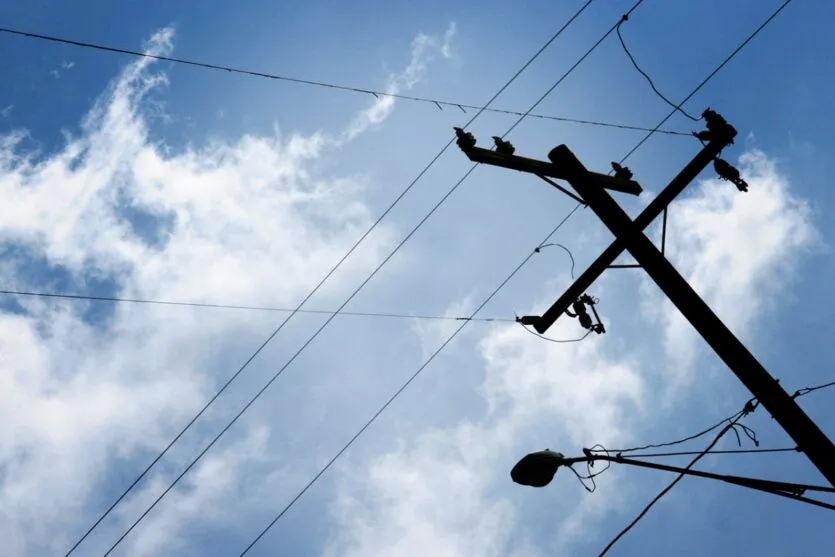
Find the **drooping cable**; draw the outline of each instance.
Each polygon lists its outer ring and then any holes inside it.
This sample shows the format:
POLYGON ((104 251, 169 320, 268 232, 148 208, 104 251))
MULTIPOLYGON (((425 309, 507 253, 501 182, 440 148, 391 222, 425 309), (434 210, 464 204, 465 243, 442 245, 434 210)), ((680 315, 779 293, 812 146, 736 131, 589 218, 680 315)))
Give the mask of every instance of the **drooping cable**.
POLYGON ((558 247, 565 251, 569 257, 571 262, 570 272, 570 276, 573 281, 575 278, 574 274, 575 268, 575 260, 571 250, 562 244, 558 243, 546 243, 536 248, 535 252, 540 253, 542 249, 549 247, 558 247))
MULTIPOLYGON (((665 102, 688 118, 693 121, 698 121, 701 119, 692 116, 680 107, 671 102, 665 95, 660 92, 649 75, 640 67, 625 42, 621 33, 619 24, 617 31, 617 35, 621 45, 634 67, 641 75, 645 77, 654 92, 665 102)), ((627 20, 622 20, 623 22, 627 20)))
MULTIPOLYGON (((682 479, 687 475, 683 471, 669 484, 651 500, 633 520, 613 538, 601 552, 598 557, 604 557, 609 550, 639 522, 659 500, 669 492, 682 479)), ((690 461, 684 469, 685 471, 690 470, 693 466, 713 449, 713 448, 728 431, 732 430, 738 421, 748 414, 744 408, 732 422, 728 424, 720 431, 706 448, 690 461)))
MULTIPOLYGON (((360 291, 455 191, 473 171, 477 165, 473 165, 432 208, 342 304, 271 378, 173 481, 166 489, 136 520, 118 539, 110 548, 105 555, 110 554, 121 542, 220 438, 272 384, 283 372, 324 329, 332 320, 360 291)), ((85 533, 68 552, 65 557, 69 556, 98 525, 124 498, 221 394, 240 374, 297 312, 293 311, 241 367, 218 391, 197 414, 85 533)), ((300 309, 306 303, 376 227, 446 151, 454 143, 454 135, 431 161, 427 164, 414 180, 396 197, 394 201, 304 299, 296 308, 300 309)), ((498 92, 494 94, 485 106, 489 106, 532 62, 582 14, 593 0, 587 0, 578 10, 511 78, 498 92)), ((533 111, 544 99, 578 64, 574 64, 557 83, 530 108, 528 112, 533 111)), ((463 127, 469 126, 484 110, 479 110, 463 127)), ((514 128, 525 118, 523 114, 510 129, 514 128)))
MULTIPOLYGON (((699 91, 720 71, 751 41, 769 24, 773 21, 792 0, 785 0, 766 20, 745 39, 704 79, 678 104, 676 109, 674 109, 658 123, 653 130, 658 129, 663 125, 685 104, 699 91)), ((658 132, 654 131, 650 131, 618 162, 622 164, 630 157, 651 137, 658 132)))
MULTIPOLYGON (((631 453, 654 448, 660 448, 678 445, 702 437, 726 423, 732 423, 744 410, 733 414, 702 430, 686 437, 667 442, 645 445, 622 449, 610 449, 607 453, 628 454, 633 457, 644 456, 662 456, 685 455, 691 453, 665 453, 654 455, 636 455, 631 453)), ((822 389, 835 387, 835 381, 815 386, 799 389, 792 395, 793 399, 799 398, 822 389)), ((788 449, 758 449, 738 451, 727 451, 728 453, 763 452, 777 452, 798 451, 797 447, 788 449)), ((743 424, 738 424, 737 427, 741 427, 748 438, 758 446, 758 441, 753 430, 743 424)), ((746 408, 750 408, 757 403, 753 397, 746 404, 746 408)), ((713 454, 719 454, 724 451, 714 451, 713 454)), ((733 428, 735 433, 737 428, 733 428)))
MULTIPOLYGON (((376 98, 385 97, 434 105, 440 109, 444 106, 458 109, 465 113, 469 110, 482 111, 517 116, 522 116, 522 112, 504 109, 493 108, 488 105, 481 106, 388 92, 292 77, 222 65, 160 55, 155 55, 143 52, 84 41, 79 41, 61 37, 9 28, 0 28, 0 33, 105 52, 152 59, 200 68, 300 84, 369 95, 376 98)), ((622 124, 537 114, 532 113, 525 117, 532 118, 603 127, 637 131, 649 131, 649 128, 622 124)), ((670 130, 658 130, 657 133, 685 137, 692 137, 692 133, 670 130)))
POLYGON ((586 333, 579 337, 572 339, 556 339, 548 337, 530 329, 524 324, 520 323, 523 329, 529 333, 541 339, 554 343, 562 344, 569 343, 575 343, 579 342, 583 340, 591 334, 591 330, 586 331, 586 333))
MULTIPOLYGON (((608 452, 616 454, 626 454, 649 449, 668 447, 678 445, 698 438, 704 436, 720 427, 724 424, 734 423, 745 410, 741 410, 698 432, 679 439, 667 442, 648 444, 629 448, 617 449, 610 449, 608 452)), ((753 404, 753 399, 746 406, 753 404)))

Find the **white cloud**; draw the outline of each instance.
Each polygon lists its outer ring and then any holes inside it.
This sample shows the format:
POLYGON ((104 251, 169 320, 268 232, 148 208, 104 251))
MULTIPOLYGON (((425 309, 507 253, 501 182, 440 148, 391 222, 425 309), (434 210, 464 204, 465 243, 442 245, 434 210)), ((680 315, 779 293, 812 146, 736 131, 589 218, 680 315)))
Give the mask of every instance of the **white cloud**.
POLYGON ((4 119, 9 119, 14 108, 14 104, 7 106, 0 111, 0 116, 1 114, 4 119))
MULTIPOLYGON (((801 254, 818 245, 819 239, 810 221, 810 211, 807 203, 794 197, 790 192, 788 180, 761 151, 751 150, 738 159, 743 175, 750 185, 749 192, 740 193, 732 184, 716 179, 699 183, 697 194, 673 205, 668 224, 668 256, 695 289, 734 332, 744 337, 757 329, 756 319, 775 305, 781 292, 792 283, 801 254)), ((674 370, 687 377, 696 360, 699 339, 688 322, 667 302, 662 302, 653 284, 645 306, 648 314, 661 320, 664 328, 666 352, 674 370)))
POLYGON ((63 72, 71 69, 75 66, 75 62, 71 61, 63 61, 60 65, 60 67, 49 71, 50 75, 56 79, 60 78, 63 72))
MULTIPOLYGON (((91 279, 112 281, 123 296, 288 305, 296 304, 373 221, 361 198, 363 183, 355 177, 318 175, 315 162, 330 150, 383 122, 392 109, 385 98, 377 101, 340 131, 281 137, 246 136, 177 152, 153 137, 146 118, 151 94, 168 85, 165 74, 153 71, 151 59, 141 59, 127 66, 85 117, 79 134, 44 159, 20 151, 22 130, 0 138, 0 245, 14 249, 0 267, 0 283, 13 287, 48 281, 47 271, 58 269, 81 289, 91 279), (139 212, 152 224, 136 224, 130 215, 139 212)), ((107 320, 85 321, 86 305, 21 299, 22 313, 0 312, 0 416, 5 424, 0 439, 0 531, 6 555, 39 555, 63 550, 101 511, 102 502, 92 496, 115 474, 125 482, 119 469, 126 462, 148 462, 231 372, 216 365, 217 356, 235 348, 244 333, 260 336, 275 322, 267 316, 233 312, 219 315, 145 306, 118 306, 107 320)), ((127 542, 131 555, 168 555, 185 526, 203 521, 233 520, 233 514, 207 515, 205 511, 225 498, 236 499, 241 467, 265 455, 264 432, 257 430, 242 445, 208 456, 186 483, 127 542)), ((340 282, 328 285, 325 292, 339 292, 369 272, 392 242, 393 228, 381 225, 344 267, 340 282)), ((437 39, 420 36, 406 71, 391 86, 399 91, 415 85, 440 47, 437 39)), ((154 497, 171 476, 157 472, 108 527, 111 535, 134 518, 140 504, 154 497)), ((173 31, 165 28, 145 45, 149 53, 164 55, 172 51, 173 31)))
POLYGON ((451 22, 441 42, 438 37, 421 33, 413 40, 411 47, 411 60, 407 67, 400 73, 390 76, 388 85, 385 91, 388 95, 380 97, 372 106, 361 112, 340 136, 340 141, 349 141, 372 126, 378 124, 388 117, 393 109, 396 98, 389 95, 396 95, 415 86, 423 77, 429 65, 439 52, 446 58, 449 52, 451 41, 455 33, 455 24, 451 22))
MULTIPOLYGON (((340 494, 333 508, 336 526, 329 548, 330 554, 343 556, 494 555, 521 554, 568 555, 575 540, 591 535, 602 517, 629 504, 624 496, 632 487, 615 487, 610 479, 622 472, 615 469, 599 479, 598 494, 586 497, 567 474, 542 493, 513 485, 507 475, 512 464, 525 453, 547 447, 570 454, 594 443, 621 445, 639 436, 644 419, 656 419, 657 406, 643 404, 684 375, 659 377, 647 373, 660 351, 652 345, 653 327, 649 326, 641 344, 626 352, 615 331, 579 344, 557 345, 536 339, 516 326, 496 326, 474 348, 486 368, 480 392, 487 404, 485 412, 444 428, 418 434, 414 440, 398 439, 399 449, 385 449, 368 462, 356 463, 343 472, 340 494), (532 522, 552 534, 534 541, 529 528, 532 522)), ((668 237, 672 260, 742 336, 756 333, 755 325, 789 283, 791 271, 815 237, 805 204, 791 196, 788 182, 763 153, 754 151, 741 157, 751 192, 740 195, 732 185, 707 179, 692 198, 673 206, 668 237)), ((667 353, 677 356, 688 349, 690 362, 679 374, 692 373, 695 348, 667 307, 655 324, 665 336, 667 353)), ((577 325, 571 320, 560 320, 550 334, 559 339, 574 336, 577 325)), ((444 395, 438 394, 431 404, 444 405, 444 395)), ((624 301, 624 309, 634 312, 631 301, 624 301)), ((547 308, 550 298, 534 306, 547 308)))

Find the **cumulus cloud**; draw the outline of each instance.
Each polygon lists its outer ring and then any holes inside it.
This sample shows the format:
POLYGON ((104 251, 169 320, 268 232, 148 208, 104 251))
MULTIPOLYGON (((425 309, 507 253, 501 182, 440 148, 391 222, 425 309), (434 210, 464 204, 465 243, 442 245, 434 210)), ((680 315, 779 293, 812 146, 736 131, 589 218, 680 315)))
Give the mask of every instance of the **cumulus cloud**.
MULTIPOLYGON (((283 137, 247 136, 175 152, 152 134, 147 117, 150 99, 169 84, 147 57, 128 65, 84 117, 78 134, 46 156, 22 151, 23 130, 0 137, 0 246, 5 250, 0 280, 6 287, 70 287, 80 290, 100 286, 122 296, 285 305, 295 305, 370 225, 372 217, 363 202, 360 177, 317 174, 314 163, 327 152, 384 121, 391 111, 390 99, 379 99, 341 130, 283 137)), ((230 372, 216 365, 219 355, 234 349, 244 333, 261 334, 275 324, 262 316, 234 312, 219 316, 153 307, 114 307, 111 314, 88 304, 22 299, 4 305, 0 317, 0 418, 5 422, 0 440, 0 531, 6 555, 54 554, 68 546, 106 505, 95 493, 107 485, 110 494, 123 488, 125 463, 146 463, 179 430, 230 372)), ((208 457, 150 520, 151 527, 138 529, 127 544, 131 555, 170 555, 172 543, 189 524, 233 518, 206 514, 206 507, 236 495, 244 465, 265 456, 265 431, 258 429, 240 445, 208 457)), ((394 229, 382 225, 353 256, 329 292, 338 293, 372 269, 392 242, 394 229)), ((392 90, 409 89, 425 74, 428 62, 441 48, 440 39, 419 35, 406 71, 393 78, 392 90)), ((170 480, 170 473, 156 472, 109 524, 110 532, 121 531, 170 480)), ((174 30, 164 29, 147 41, 147 53, 164 56, 172 51, 174 30)))
MULTIPOLYGON (((661 312, 648 313, 653 323, 638 345, 626 351, 615 330, 582 343, 557 345, 534 338, 515 326, 496 326, 471 348, 485 370, 480 390, 486 410, 445 428, 417 434, 415 439, 399 439, 396 450, 384 443, 379 454, 345 472, 333 511, 336 524, 329 548, 332 555, 406 557, 422 555, 572 555, 571 544, 595 533, 595 527, 605 515, 627 504, 625 497, 630 487, 615 487, 608 476, 601 476, 597 495, 587 496, 565 477, 541 493, 511 484, 508 472, 513 463, 527 452, 548 447, 571 454, 598 441, 611 446, 627 443, 640 435, 644 418, 653 418, 656 406, 645 402, 692 370, 697 354, 693 338, 667 305, 661 312), (681 372, 658 378, 647 371, 663 351, 683 364, 681 372), (652 346, 653 330, 665 339, 664 349, 652 346), (532 535, 532 525, 539 527, 539 536, 532 535)), ((792 271, 816 236, 805 203, 791 195, 788 180, 764 153, 752 150, 739 159, 752 190, 744 195, 728 184, 706 179, 697 186, 695 195, 673 206, 667 240, 672 259, 700 293, 744 336, 756 333, 756 322, 768 312, 790 282, 792 271)), ((565 318, 548 334, 567 339, 576 333, 576 323, 565 318)), ((622 302, 626 310, 633 312, 640 299, 622 302)), ((550 298, 541 300, 535 308, 547 307, 550 298)), ((444 405, 442 393, 431 404, 444 405)))
MULTIPOLYGON (((671 209, 667 235, 668 257, 696 290, 735 333, 744 337, 757 330, 756 320, 775 304, 780 294, 794 279, 800 256, 819 243, 819 238, 811 223, 809 205, 791 194, 788 178, 779 172, 777 164, 760 151, 751 149, 739 158, 739 165, 751 188, 743 195, 726 182, 717 179, 701 181, 695 195, 675 204, 671 209)), ((689 324, 670 303, 661 301, 656 287, 647 288, 647 313, 662 323, 666 353, 672 364, 671 368, 686 377, 696 360, 700 340, 689 324)))

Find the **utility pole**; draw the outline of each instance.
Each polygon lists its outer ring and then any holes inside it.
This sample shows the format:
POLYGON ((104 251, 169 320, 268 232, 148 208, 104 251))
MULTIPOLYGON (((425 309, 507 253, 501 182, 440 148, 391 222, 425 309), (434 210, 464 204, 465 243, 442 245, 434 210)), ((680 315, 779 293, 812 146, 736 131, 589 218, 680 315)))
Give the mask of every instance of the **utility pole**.
MULTIPOLYGON (((523 316, 518 321, 543 333, 564 313, 571 315, 568 308, 581 309, 585 305, 593 306, 593 299, 584 292, 614 261, 624 250, 629 251, 637 262, 732 371, 789 435, 829 482, 835 487, 835 446, 779 384, 715 314, 642 231, 665 210, 668 204, 712 161, 720 176, 734 182, 741 191, 747 191, 747 185, 730 165, 717 157, 723 148, 732 143, 737 132, 717 113, 709 109, 703 113, 707 129, 694 135, 707 143, 696 156, 644 210, 633 222, 606 190, 611 190, 637 195, 642 191, 629 170, 613 163, 614 177, 588 171, 566 145, 558 145, 548 155, 550 163, 513 155, 516 149, 509 143, 495 136, 496 151, 478 147, 472 134, 457 128, 458 145, 471 161, 533 174, 590 207, 615 237, 614 241, 553 306, 540 316, 523 316), (566 180, 576 192, 575 196, 548 178, 566 180)), ((600 334, 604 329, 591 324, 587 314, 583 326, 600 334)))

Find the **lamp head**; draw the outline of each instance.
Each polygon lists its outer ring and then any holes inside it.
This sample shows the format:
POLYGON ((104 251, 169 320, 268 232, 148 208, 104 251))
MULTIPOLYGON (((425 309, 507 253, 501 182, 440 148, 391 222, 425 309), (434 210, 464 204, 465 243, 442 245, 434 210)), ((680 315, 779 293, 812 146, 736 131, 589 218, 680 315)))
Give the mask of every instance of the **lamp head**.
POLYGON ((550 483, 564 459, 564 454, 547 449, 542 451, 531 453, 522 458, 511 470, 511 477, 514 482, 523 485, 534 487, 545 487, 550 483))

